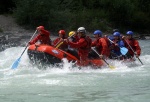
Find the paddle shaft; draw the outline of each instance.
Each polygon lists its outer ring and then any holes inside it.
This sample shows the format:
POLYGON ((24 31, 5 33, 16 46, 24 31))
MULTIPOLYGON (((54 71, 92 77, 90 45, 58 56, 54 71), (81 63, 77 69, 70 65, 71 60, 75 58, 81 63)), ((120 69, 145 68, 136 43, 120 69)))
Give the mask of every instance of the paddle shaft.
MULTIPOLYGON (((135 56, 137 54, 135 52, 129 43, 125 40, 125 41, 133 52, 135 56)), ((135 57, 137 58, 138 58, 138 59, 142 65, 143 65, 143 64, 139 57, 135 57)))
POLYGON ((60 39, 59 42, 58 42, 53 46, 57 47, 60 43, 61 41, 62 43, 62 39, 60 39))
MULTIPOLYGON (((26 45, 25 49, 23 51, 18 59, 12 64, 11 69, 16 69, 18 66, 21 58, 28 46, 29 41, 26 45)), ((36 33, 37 31, 37 29, 30 39, 30 42, 31 40, 36 33)))
MULTIPOLYGON (((117 45, 120 49, 120 51, 122 55, 126 55, 126 54, 128 51, 128 49, 124 47, 119 47, 121 46, 117 45)), ((115 42, 111 41, 108 37, 108 39, 110 42, 115 44, 115 42)))
MULTIPOLYGON (((101 58, 98 52, 93 48, 91 49, 101 58)), ((102 60, 109 66, 109 64, 102 56, 102 60)))
MULTIPOLYGON (((115 42, 114 42, 108 38, 108 39, 111 43, 115 44, 115 42)), ((117 46, 119 47, 118 44, 117 46)))
MULTIPOLYGON (((60 41, 54 46, 57 48, 61 45, 63 44, 63 40, 61 38, 60 41)), ((69 37, 67 38, 70 39, 73 35, 74 37, 74 34, 69 37)))
POLYGON ((26 45, 25 49, 23 51, 20 56, 21 57, 24 53, 28 46, 28 44, 33 38, 37 31, 38 30, 36 30, 26 45))
MULTIPOLYGON (((108 39, 110 42, 115 44, 115 42, 114 42, 108 38, 108 39)), ((118 44, 117 46, 119 47, 118 44)))

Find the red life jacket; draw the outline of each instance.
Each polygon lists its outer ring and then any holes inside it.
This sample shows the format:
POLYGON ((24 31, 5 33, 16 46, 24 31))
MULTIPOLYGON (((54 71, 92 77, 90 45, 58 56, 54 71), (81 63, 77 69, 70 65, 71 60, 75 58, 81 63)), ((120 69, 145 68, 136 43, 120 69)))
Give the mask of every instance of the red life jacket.
POLYGON ((71 42, 67 43, 73 48, 77 48, 78 50, 79 57, 80 56, 88 56, 89 51, 90 51, 92 40, 88 37, 84 37, 80 38, 78 42, 75 43, 71 42))
POLYGON ((127 41, 127 43, 125 42, 125 45, 128 49, 131 56, 134 56, 134 52, 136 52, 139 55, 141 54, 141 48, 140 48, 138 41, 132 38, 130 39, 125 40, 127 41), (132 49, 129 47, 129 45, 132 47, 132 49), (133 52, 132 49, 135 51, 133 52), (129 43, 127 44, 127 43, 129 43), (128 45, 128 44, 130 44, 128 45))
MULTIPOLYGON (((53 42, 54 47, 56 47, 60 42, 61 44, 62 40, 61 38, 56 38, 53 42)), ((60 47, 59 45, 59 49, 66 50, 68 48, 68 44, 64 41, 63 44, 62 43, 60 47)), ((65 36, 64 39, 66 38, 65 36)))
POLYGON ((29 44, 33 44, 37 42, 38 41, 40 41, 41 44, 46 44, 51 45, 51 41, 49 35, 50 37, 50 33, 46 30, 42 29, 41 31, 42 32, 38 34, 33 40, 29 42, 29 44))
POLYGON ((71 42, 68 42, 69 45, 73 48, 77 48, 78 50, 78 54, 80 58, 80 61, 76 62, 79 64, 83 65, 87 65, 89 63, 88 59, 88 55, 90 51, 91 47, 92 39, 91 39, 87 36, 88 37, 83 37, 79 39, 79 41, 75 43, 71 42))
POLYGON ((108 43, 106 39, 107 38, 100 38, 98 39, 92 43, 97 45, 95 45, 96 47, 96 48, 99 53, 100 54, 108 56, 110 55, 110 51, 108 47, 108 43))
POLYGON ((90 51, 92 42, 91 38, 88 37, 90 36, 87 36, 84 38, 87 44, 85 45, 87 46, 81 47, 78 49, 86 50, 90 51))

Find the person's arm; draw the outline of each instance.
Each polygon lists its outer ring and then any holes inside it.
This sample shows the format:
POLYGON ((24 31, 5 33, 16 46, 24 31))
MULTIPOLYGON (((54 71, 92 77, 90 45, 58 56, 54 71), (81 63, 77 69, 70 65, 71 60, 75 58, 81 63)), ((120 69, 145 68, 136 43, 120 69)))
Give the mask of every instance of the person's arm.
POLYGON ((84 39, 80 39, 78 42, 74 43, 69 41, 68 44, 73 48, 79 48, 86 45, 86 41, 85 43, 84 39))
POLYGON ((41 37, 42 36, 38 34, 34 39, 29 42, 30 46, 32 44, 35 44, 41 37))
POLYGON ((97 45, 97 40, 94 40, 91 45, 93 47, 97 45))

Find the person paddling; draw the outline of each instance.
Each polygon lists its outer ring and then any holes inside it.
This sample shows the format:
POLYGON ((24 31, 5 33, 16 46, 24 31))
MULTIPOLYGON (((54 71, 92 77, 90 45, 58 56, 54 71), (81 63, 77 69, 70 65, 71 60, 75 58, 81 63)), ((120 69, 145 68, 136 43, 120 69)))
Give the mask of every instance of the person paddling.
POLYGON ((57 38, 53 41, 53 46, 55 47, 61 43, 62 42, 63 42, 58 48, 62 50, 67 50, 68 48, 68 44, 63 40, 67 38, 66 35, 66 34, 65 30, 59 30, 58 35, 59 33, 59 37, 57 38))
MULTIPOLYGON (((70 31, 68 35, 69 37, 68 38, 71 42, 75 43, 79 41, 79 38, 76 31, 70 31)), ((73 48, 69 45, 68 44, 68 48, 67 52, 75 56, 76 56, 76 58, 80 59, 77 52, 77 48, 73 48)))
POLYGON ((40 44, 44 44, 51 45, 50 32, 44 29, 44 26, 40 26, 36 28, 38 32, 38 34, 34 39, 29 42, 29 46, 30 45, 34 44, 39 41, 40 44))
POLYGON ((71 40, 71 41, 76 43, 79 39, 79 38, 76 31, 70 31, 68 35, 70 35, 68 36, 72 38, 70 38, 71 40))
MULTIPOLYGON (((79 36, 78 38, 77 32, 73 31, 70 31, 68 35, 69 35, 69 37, 70 41, 75 43, 79 41, 79 36)), ((71 50, 75 48, 71 48, 69 44, 68 49, 71 50)))
POLYGON ((141 53, 141 49, 138 41, 133 38, 133 33, 134 35, 133 31, 127 31, 126 33, 127 37, 123 36, 122 38, 125 43, 125 46, 128 48, 129 52, 128 50, 129 54, 128 52, 128 58, 133 58, 135 54, 137 58, 138 57, 139 57, 141 53))
MULTIPOLYGON (((122 60, 123 58, 122 54, 120 50, 120 48, 125 46, 124 42, 121 40, 120 36, 120 32, 114 32, 113 34, 114 40, 113 38, 113 42, 111 46, 111 50, 114 54, 115 55, 117 56, 114 56, 115 60, 117 57, 117 59, 122 60)), ((112 58, 113 58, 114 57, 112 57, 112 58)))
POLYGON ((96 49, 100 55, 101 59, 103 56, 105 58, 109 57, 110 52, 108 46, 107 40, 106 39, 102 37, 102 32, 99 30, 95 30, 93 34, 94 34, 95 39, 92 43, 92 47, 96 47, 96 49))
POLYGON ((89 65, 88 55, 91 49, 91 47, 92 39, 87 36, 86 35, 86 31, 84 27, 79 27, 77 30, 78 35, 79 37, 79 41, 78 41, 75 43, 68 40, 70 39, 66 39, 67 43, 68 41, 68 45, 69 45, 73 48, 77 48, 79 57, 81 57, 79 59, 81 60, 77 61, 77 65, 81 66, 85 66, 89 65))

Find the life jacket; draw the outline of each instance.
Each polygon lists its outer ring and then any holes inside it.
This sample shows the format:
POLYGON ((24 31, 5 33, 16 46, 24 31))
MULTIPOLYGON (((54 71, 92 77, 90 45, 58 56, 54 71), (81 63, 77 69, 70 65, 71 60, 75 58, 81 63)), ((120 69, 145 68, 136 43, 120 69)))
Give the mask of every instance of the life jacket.
POLYGON ((39 37, 39 42, 40 40, 41 44, 46 44, 51 45, 51 39, 47 36, 43 35, 39 35, 43 37, 39 37))
POLYGON ((99 46, 98 45, 100 39, 99 37, 96 41, 96 45, 97 44, 95 47, 98 52, 99 50, 103 47, 99 46))
POLYGON ((134 56, 134 52, 136 52, 139 56, 141 52, 141 49, 139 45, 138 41, 133 38, 126 40, 127 41, 127 43, 125 43, 125 45, 128 49, 131 56, 134 56), (132 47, 132 49, 130 48, 130 46, 132 47), (133 48, 134 52, 132 51, 133 48), (127 44, 127 43, 129 43, 127 44), (128 45, 128 44, 130 44, 128 45), (129 45, 131 45, 129 46, 129 45))
POLYGON ((87 36, 84 38, 87 43, 87 45, 83 47, 82 47, 78 49, 86 50, 90 51, 91 47, 92 41, 89 36, 87 36))
POLYGON ((37 42, 38 41, 42 44, 46 44, 51 45, 50 34, 49 32, 45 30, 41 30, 41 34, 40 32, 34 39, 29 42, 29 44, 33 44, 37 42))
POLYGON ((104 38, 106 42, 108 47, 111 46, 111 42, 109 41, 107 37, 104 37, 104 38))
POLYGON ((101 54, 107 56, 109 56, 110 52, 110 49, 108 47, 108 43, 106 39, 104 38, 100 38, 97 40, 97 44, 96 48, 100 55, 101 54))
MULTIPOLYGON (((68 46, 67 42, 64 41, 59 47, 59 49, 65 50, 69 47, 68 46)), ((64 40, 60 39, 62 38, 56 38, 53 42, 54 47, 55 47, 64 40)), ((63 39, 66 39, 66 37, 63 37, 63 39)))
POLYGON ((135 49, 134 43, 135 44, 135 39, 132 38, 128 40, 126 40, 128 44, 125 45, 128 49, 130 49, 129 45, 131 46, 133 49, 135 49), (128 45, 129 44, 129 45, 128 45))

